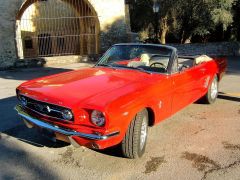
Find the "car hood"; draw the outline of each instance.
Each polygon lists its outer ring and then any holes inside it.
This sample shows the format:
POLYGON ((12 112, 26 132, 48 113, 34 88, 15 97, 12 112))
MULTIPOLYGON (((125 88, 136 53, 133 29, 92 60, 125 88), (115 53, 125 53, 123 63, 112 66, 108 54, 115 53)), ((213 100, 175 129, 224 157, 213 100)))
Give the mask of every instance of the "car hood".
MULTIPOLYGON (((109 68, 101 68, 96 67, 94 68, 89 68, 73 71, 68 72, 32 80, 22 84, 19 88, 20 92, 24 94, 35 99, 42 101, 66 106, 71 108, 77 104, 86 104, 89 100, 98 99, 102 97, 107 93, 116 90, 121 91, 121 88, 129 86, 132 84, 136 84, 142 83, 143 79, 148 79, 148 77, 152 75, 134 70, 120 69, 117 70, 109 68)), ((135 90, 140 86, 132 85, 131 90, 135 90)), ((103 101, 108 101, 105 95, 103 101)), ((122 95, 122 92, 118 93, 122 95)))

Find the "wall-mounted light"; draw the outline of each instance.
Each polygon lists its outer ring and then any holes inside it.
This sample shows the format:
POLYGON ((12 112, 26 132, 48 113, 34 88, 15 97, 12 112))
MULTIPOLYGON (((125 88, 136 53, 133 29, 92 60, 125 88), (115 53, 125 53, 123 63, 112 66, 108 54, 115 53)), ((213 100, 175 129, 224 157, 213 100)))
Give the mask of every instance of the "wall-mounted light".
POLYGON ((153 3, 153 12, 155 13, 159 13, 160 8, 160 4, 156 1, 158 0, 154 0, 153 3))

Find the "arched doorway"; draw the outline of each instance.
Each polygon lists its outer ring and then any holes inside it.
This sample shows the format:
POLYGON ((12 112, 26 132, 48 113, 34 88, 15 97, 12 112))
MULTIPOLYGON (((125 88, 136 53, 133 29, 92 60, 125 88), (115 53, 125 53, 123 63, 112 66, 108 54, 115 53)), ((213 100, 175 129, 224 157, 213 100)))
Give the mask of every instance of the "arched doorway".
POLYGON ((91 4, 86 0, 26 0, 22 5, 16 17, 16 41, 18 56, 20 58, 29 58, 53 56, 78 55, 87 55, 98 54, 99 50, 99 34, 100 28, 98 16, 91 4))

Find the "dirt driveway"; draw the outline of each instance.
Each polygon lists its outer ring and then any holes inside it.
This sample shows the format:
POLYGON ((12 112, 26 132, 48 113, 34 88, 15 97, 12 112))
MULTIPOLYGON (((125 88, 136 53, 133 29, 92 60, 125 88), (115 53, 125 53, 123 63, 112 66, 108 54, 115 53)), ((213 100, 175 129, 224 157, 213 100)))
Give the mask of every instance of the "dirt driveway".
POLYGON ((79 68, 79 64, 63 67, 21 70, 0 72, 0 166, 0 179, 91 179, 188 179, 240 179, 240 68, 240 58, 229 58, 229 68, 228 72, 220 86, 221 93, 216 103, 212 105, 193 104, 182 111, 151 129, 149 135, 148 143, 145 156, 141 159, 135 160, 131 160, 120 157, 120 153, 114 148, 101 152, 97 152, 83 147, 76 149, 66 144, 55 144, 41 137, 36 131, 26 128, 24 124, 17 118, 16 113, 13 108, 16 103, 15 92, 15 87, 23 81, 44 75, 49 74, 66 71, 70 69, 79 68))

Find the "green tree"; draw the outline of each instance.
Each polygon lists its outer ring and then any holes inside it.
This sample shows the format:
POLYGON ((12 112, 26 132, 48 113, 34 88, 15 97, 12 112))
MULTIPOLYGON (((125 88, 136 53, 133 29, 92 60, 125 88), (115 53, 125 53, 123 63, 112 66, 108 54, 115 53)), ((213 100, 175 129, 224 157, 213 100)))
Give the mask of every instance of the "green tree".
MULTIPOLYGON (((151 0, 138 0, 136 1, 131 1, 131 7, 130 11, 131 21, 131 26, 133 31, 138 32, 147 28, 151 25, 155 28, 156 24, 155 18, 156 14, 153 13, 153 1, 151 0)), ((174 25, 175 19, 175 6, 176 0, 167 0, 169 1, 161 0, 157 0, 160 5, 160 11, 157 15, 159 20, 157 21, 159 28, 158 27, 159 31, 160 42, 165 45, 166 40, 166 36, 171 27, 174 25)))
MULTIPOLYGON (((165 44, 168 33, 174 34, 174 36, 178 38, 181 43, 191 42, 192 37, 197 35, 203 37, 208 35, 216 29, 216 27, 222 27, 222 34, 226 31, 228 27, 232 24, 233 20, 232 6, 234 1, 240 1, 240 0, 156 0, 160 5, 160 11, 158 15, 159 19, 158 23, 159 25, 159 38, 161 43, 165 44)), ((148 27, 149 27, 149 24, 155 25, 154 14, 152 8, 153 3, 152 0, 138 0, 133 3, 131 16, 132 20, 132 24, 135 30, 139 31, 148 27)), ((236 18, 240 16, 238 15, 236 18)))
POLYGON ((233 22, 233 18, 232 9, 234 1, 235 0, 213 0, 213 8, 211 12, 212 20, 215 26, 220 26, 222 29, 222 37, 220 37, 218 38, 224 39, 224 33, 227 29, 233 22))
POLYGON ((222 24, 223 28, 223 30, 226 30, 229 25, 233 22, 233 19, 232 8, 234 0, 213 0, 212 4, 213 8, 211 12, 213 22, 217 25, 220 24, 222 24))
POLYGON ((211 23, 211 12, 210 14, 211 9, 209 3, 206 2, 202 0, 197 1, 195 0, 182 0, 179 10, 178 19, 179 24, 181 24, 180 34, 181 42, 182 43, 190 42, 192 37, 192 36, 197 35, 203 36, 209 34, 211 29, 213 29, 213 23, 211 23))
MULTIPOLYGON (((197 35, 202 37, 208 35, 216 29, 216 27, 222 27, 222 36, 224 35, 224 31, 226 31, 229 26, 233 21, 233 17, 231 9, 232 9, 233 1, 235 0, 198 0, 200 1, 192 0, 183 0, 181 4, 182 5, 181 9, 182 9, 179 14, 179 23, 181 23, 181 30, 180 34, 181 38, 181 43, 184 43, 188 41, 191 41, 192 36, 197 35)), ((222 37, 218 37, 222 39, 224 38, 222 37)))
POLYGON ((160 26, 160 42, 163 44, 167 43, 166 42, 166 37, 169 31, 176 28, 177 22, 176 23, 177 12, 179 5, 179 0, 159 0, 160 8, 160 14, 159 18, 160 26))
POLYGON ((137 32, 138 32, 145 28, 149 26, 149 25, 152 21, 152 19, 154 16, 152 8, 153 4, 152 0, 133 0, 129 2, 130 4, 130 11, 131 27, 132 31, 137 32))
POLYGON ((234 4, 233 5, 233 32, 236 40, 239 41, 240 41, 240 0, 235 0, 234 4))

